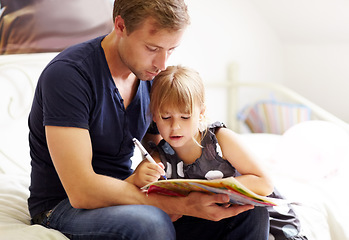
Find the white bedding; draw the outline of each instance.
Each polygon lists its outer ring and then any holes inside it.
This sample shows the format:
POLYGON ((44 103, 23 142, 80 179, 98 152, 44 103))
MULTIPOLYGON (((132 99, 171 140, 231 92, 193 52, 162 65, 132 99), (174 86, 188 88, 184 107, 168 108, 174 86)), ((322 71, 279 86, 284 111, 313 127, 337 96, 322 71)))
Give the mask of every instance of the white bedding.
POLYGON ((0 190, 0 240, 18 240, 22 239, 31 240, 38 239, 36 240, 50 239, 54 240, 67 239, 63 234, 55 230, 45 228, 39 225, 30 225, 30 218, 26 201, 29 193, 28 187, 29 181, 29 176, 24 174, 0 174, 0 183, 1 181, 0 190))
MULTIPOLYGON (((273 179, 275 186, 284 197, 301 205, 292 205, 300 220, 304 233, 309 239, 318 240, 344 240, 349 239, 349 221, 347 217, 349 214, 349 208, 347 204, 349 193, 345 191, 349 178, 346 173, 349 169, 348 165, 349 155, 349 142, 347 134, 339 135, 335 135, 324 141, 328 142, 330 151, 338 150, 342 151, 343 160, 348 162, 336 162, 336 167, 329 167, 333 158, 323 159, 323 164, 328 165, 330 170, 336 168, 337 172, 327 175, 328 171, 323 171, 321 176, 320 173, 312 173, 317 169, 323 169, 316 166, 306 170, 310 174, 304 175, 305 170, 301 169, 308 165, 302 162, 305 158, 294 155, 294 159, 285 164, 284 160, 286 155, 293 155, 290 152, 294 152, 301 156, 304 154, 295 144, 291 144, 288 135, 284 136, 269 134, 245 134, 241 136, 245 141, 246 145, 257 155, 271 175, 273 179), (279 154, 281 148, 284 158, 279 154), (287 144, 288 149, 286 152, 284 144, 287 144), (332 144, 337 149, 330 149, 332 144), (346 142, 337 142, 337 140, 346 142), (341 197, 338 196, 340 192, 341 197), (299 171, 294 169, 300 169, 299 171)), ((293 140, 299 140, 299 137, 293 140)), ((337 153, 332 152, 334 156, 337 153)), ((316 157, 321 158, 321 156, 316 157)))
MULTIPOLYGON (((320 151, 321 155, 317 156, 311 151, 312 162, 307 164, 301 154, 293 154, 299 150, 295 138, 290 138, 289 135, 284 136, 268 134, 243 134, 242 137, 246 144, 259 158, 270 172, 279 191, 288 198, 303 205, 295 206, 295 210, 299 216, 305 233, 309 240, 342 240, 349 239, 348 224, 347 216, 349 216, 347 201, 348 193, 344 191, 345 185, 349 180, 344 173, 348 172, 349 155, 343 148, 347 148, 345 136, 339 133, 328 138, 329 145, 318 145, 325 149, 329 147, 329 151, 320 151), (325 164, 328 168, 321 168, 317 173, 311 172, 316 169, 315 163, 325 164), (343 157, 340 161, 336 161, 330 156, 343 157), (338 198, 339 193, 343 194, 343 199, 338 198), (340 144, 332 144, 338 140, 340 140, 340 144), (333 153, 341 150, 340 155, 333 153), (286 156, 291 156, 297 159, 290 159, 286 156), (283 162, 283 159, 288 159, 288 163, 283 162), (321 162, 321 156, 326 156, 321 162), (296 171, 303 168, 308 169, 296 171)), ((21 239, 67 239, 64 235, 54 230, 47 229, 37 225, 30 225, 30 219, 27 204, 30 168, 30 163, 28 141, 27 117, 31 103, 33 87, 40 72, 45 65, 56 53, 47 54, 32 54, 12 56, 0 56, 0 147, 0 240, 21 239)), ((139 157, 135 157, 135 165, 139 157)))

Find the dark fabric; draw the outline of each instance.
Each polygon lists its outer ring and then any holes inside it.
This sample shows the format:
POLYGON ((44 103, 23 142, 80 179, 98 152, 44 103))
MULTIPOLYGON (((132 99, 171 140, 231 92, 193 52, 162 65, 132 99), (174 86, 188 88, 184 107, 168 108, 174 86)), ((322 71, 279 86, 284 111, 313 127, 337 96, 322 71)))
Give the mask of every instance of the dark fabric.
POLYGON ((153 120, 149 127, 147 131, 147 133, 155 135, 159 134, 159 132, 157 128, 156 124, 153 120))
MULTIPOLYGON (((291 204, 287 204, 287 205, 279 207, 268 207, 268 210, 270 218, 270 233, 274 238, 276 240, 307 240, 307 237, 300 234, 301 228, 301 224, 296 214, 293 209, 291 204), (280 208, 280 210, 277 209, 280 208)), ((269 196, 271 197, 281 199, 285 199, 279 192, 276 188, 273 193, 269 196)))
POLYGON ((168 214, 156 207, 148 205, 121 205, 92 209, 78 209, 71 206, 69 199, 65 199, 40 219, 43 219, 38 223, 47 228, 52 229, 56 229, 70 239, 89 240, 95 239, 96 240, 129 240, 133 239, 150 240, 175 240, 176 236, 174 227, 168 214))
POLYGON ((174 223, 176 231, 176 239, 179 240, 239 240, 268 240, 268 227, 269 229, 268 213, 266 209, 261 207, 255 207, 254 209, 241 213, 237 216, 224 219, 217 221, 211 221, 204 219, 187 216, 184 216, 175 222, 174 223))
POLYGON ((142 139, 146 132, 151 120, 148 108, 150 100, 151 81, 140 81, 137 92, 129 106, 125 109, 121 96, 111 76, 101 45, 102 36, 90 41, 70 47, 58 55, 44 70, 39 79, 29 117, 29 138, 32 169, 29 204, 29 209, 32 216, 44 211, 51 209, 63 199, 67 197, 53 165, 47 146, 44 125, 84 128, 88 129, 91 139, 93 153, 92 164, 93 168, 96 173, 110 176, 121 179, 125 179, 132 173, 130 160, 134 149, 133 138, 142 139))

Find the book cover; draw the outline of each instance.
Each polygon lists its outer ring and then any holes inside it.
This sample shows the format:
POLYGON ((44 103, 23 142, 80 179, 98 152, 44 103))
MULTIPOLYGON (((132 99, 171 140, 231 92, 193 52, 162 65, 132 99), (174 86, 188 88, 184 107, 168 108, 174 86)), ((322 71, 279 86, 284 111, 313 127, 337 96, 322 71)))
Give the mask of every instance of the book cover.
POLYGON ((157 193, 172 196, 187 196, 191 192, 197 191, 198 192, 202 192, 210 194, 214 194, 221 193, 229 195, 230 199, 230 203, 243 205, 246 204, 251 204, 257 206, 275 206, 281 204, 280 199, 271 198, 259 195, 253 192, 247 188, 239 182, 233 177, 219 179, 211 180, 189 179, 178 179, 162 180, 148 184, 141 189, 150 193, 157 193))

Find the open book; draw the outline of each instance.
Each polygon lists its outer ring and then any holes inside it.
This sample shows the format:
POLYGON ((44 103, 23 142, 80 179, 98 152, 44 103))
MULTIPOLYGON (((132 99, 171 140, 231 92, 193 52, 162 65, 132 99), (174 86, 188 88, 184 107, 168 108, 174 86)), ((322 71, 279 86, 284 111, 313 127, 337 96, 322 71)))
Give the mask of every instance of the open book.
POLYGON ((230 199, 230 203, 243 205, 247 204, 251 204, 257 206, 275 206, 281 204, 280 199, 272 198, 259 195, 253 192, 247 188, 239 182, 233 177, 228 178, 209 180, 187 179, 180 179, 162 180, 148 184, 141 189, 145 190, 148 193, 158 193, 171 196, 187 196, 191 192, 195 191, 208 193, 212 194, 221 193, 229 195, 230 199))

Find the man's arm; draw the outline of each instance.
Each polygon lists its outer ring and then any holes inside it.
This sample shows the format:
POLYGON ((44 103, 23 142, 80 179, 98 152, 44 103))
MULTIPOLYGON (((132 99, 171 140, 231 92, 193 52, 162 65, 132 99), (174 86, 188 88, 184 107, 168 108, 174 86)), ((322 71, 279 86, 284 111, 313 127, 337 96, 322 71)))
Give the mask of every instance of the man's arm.
POLYGON ((187 197, 171 197, 155 194, 151 194, 147 195, 134 185, 125 181, 95 173, 92 167, 92 148, 88 130, 79 128, 65 127, 45 126, 47 141, 53 163, 73 207, 89 209, 118 205, 133 204, 139 204, 152 205, 160 208, 169 214, 174 214, 187 215, 204 218, 211 220, 219 220, 223 218, 234 216, 253 207, 249 205, 225 208, 216 205, 216 203, 225 203, 229 200, 228 196, 220 194, 214 195, 208 195, 201 193, 192 193, 187 197))
POLYGON ((118 179, 94 173, 92 165, 92 149, 90 137, 88 130, 80 128, 67 127, 45 126, 48 146, 53 163, 65 190, 73 207, 78 208, 96 208, 122 204, 140 204, 144 197, 138 188, 134 185, 118 179))

